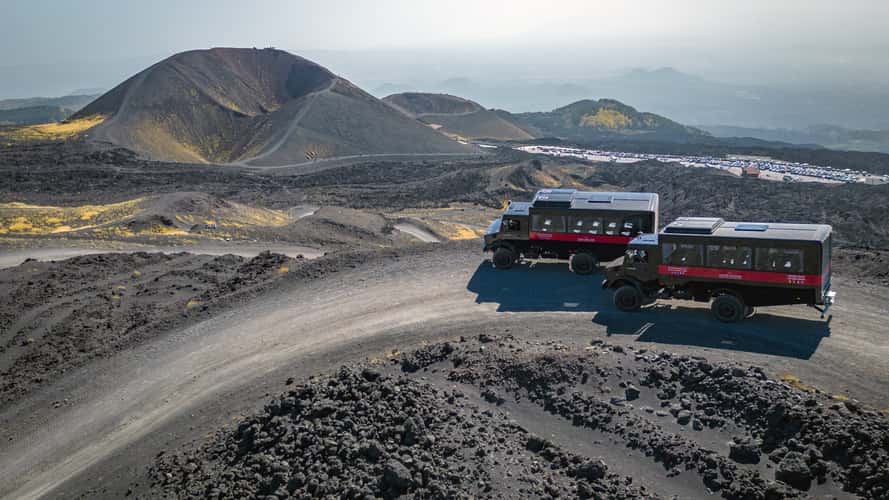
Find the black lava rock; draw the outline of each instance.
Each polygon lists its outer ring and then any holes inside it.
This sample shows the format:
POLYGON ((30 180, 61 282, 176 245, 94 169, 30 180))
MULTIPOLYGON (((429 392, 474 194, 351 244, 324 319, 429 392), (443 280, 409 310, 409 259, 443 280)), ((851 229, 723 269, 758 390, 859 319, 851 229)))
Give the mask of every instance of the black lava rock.
POLYGON ((779 463, 776 470, 775 477, 778 480, 800 490, 809 490, 813 476, 804 456, 801 452, 792 452, 787 453, 779 463))
POLYGON ((407 491, 413 485, 413 479, 409 470, 400 462, 396 460, 388 460, 384 466, 381 487, 400 493, 407 491))

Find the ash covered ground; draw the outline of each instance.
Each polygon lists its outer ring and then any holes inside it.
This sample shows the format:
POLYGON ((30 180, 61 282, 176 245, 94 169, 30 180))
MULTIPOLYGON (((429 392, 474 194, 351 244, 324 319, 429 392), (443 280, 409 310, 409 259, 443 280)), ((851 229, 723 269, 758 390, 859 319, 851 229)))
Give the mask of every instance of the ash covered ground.
POLYGON ((107 357, 176 328, 204 319, 233 304, 264 293, 291 272, 302 274, 303 259, 268 253, 263 253, 251 259, 233 255, 209 256, 184 253, 170 254, 137 252, 80 256, 58 262, 27 261, 16 267, 0 271, 0 320, 0 406, 20 397, 78 367, 98 358, 107 357))
POLYGON ((270 253, 252 257, 146 253, 93 255, 55 262, 30 261, 0 271, 0 437, 9 447, 0 447, 0 494, 54 490, 55 496, 117 496, 123 483, 135 497, 420 497, 757 498, 838 497, 887 498, 887 430, 884 320, 889 240, 887 186, 789 185, 731 177, 723 173, 661 164, 611 165, 536 158, 505 149, 486 156, 445 159, 378 159, 274 169, 150 162, 121 149, 94 150, 74 141, 0 149, 0 215, 9 220, 51 204, 42 224, 59 213, 84 226, 15 232, 19 219, 0 228, 0 250, 111 244, 174 247, 192 241, 234 249, 241 243, 311 245, 317 260, 270 253), (831 223, 836 233, 833 270, 841 295, 832 324, 803 316, 797 309, 766 310, 737 328, 714 325, 704 310, 669 305, 632 316, 618 315, 602 292, 556 264, 492 275, 475 241, 425 245, 395 227, 407 223, 439 240, 474 238, 507 199, 528 200, 536 188, 556 186, 584 189, 654 191, 661 194, 662 223, 681 215, 712 215, 735 219, 831 223), (227 366, 286 371, 299 359, 286 393, 272 399, 266 375, 226 373, 227 366), (387 344, 397 329, 411 347, 356 364, 368 351, 387 344), (159 366, 164 383, 151 388, 140 375, 159 366), (120 204, 125 208, 89 219, 94 204, 120 204), (436 343, 456 323, 466 340, 436 343), (785 369, 826 388, 822 393, 791 377, 781 381, 785 369), (220 428, 234 408, 244 416, 241 422, 220 428), (614 341, 577 347, 577 336, 614 341), (517 337, 498 334, 506 321, 517 337), (347 363, 332 371, 328 358, 347 363), (118 383, 132 392, 117 397, 118 383))
POLYGON ((759 367, 711 362, 701 358, 595 342, 585 349, 569 348, 556 342, 527 342, 508 335, 481 337, 434 344, 413 351, 342 367, 336 372, 292 384, 288 391, 272 399, 261 412, 248 416, 196 448, 161 454, 151 471, 152 482, 143 494, 181 498, 261 497, 266 498, 550 498, 684 498, 714 496, 733 499, 838 497, 889 498, 889 421, 880 413, 771 380, 759 367))

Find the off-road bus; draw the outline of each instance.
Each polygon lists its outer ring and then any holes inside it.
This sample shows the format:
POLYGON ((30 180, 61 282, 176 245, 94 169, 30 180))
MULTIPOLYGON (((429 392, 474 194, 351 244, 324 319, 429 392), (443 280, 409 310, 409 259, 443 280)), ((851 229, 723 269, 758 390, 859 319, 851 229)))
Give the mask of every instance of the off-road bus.
POLYGON ((523 258, 528 259, 550 258, 568 260, 571 270, 579 274, 589 274, 597 269, 599 262, 611 261, 623 255, 627 245, 637 235, 654 231, 658 226, 658 195, 654 193, 586 192, 570 189, 540 189, 531 202, 510 202, 504 213, 489 226, 484 239, 484 250, 493 252, 493 263, 496 268, 507 269, 523 258))
POLYGON ((614 290, 614 304, 622 311, 634 311, 661 298, 687 299, 702 302, 712 302, 711 311, 722 322, 736 322, 752 315, 755 307, 795 304, 805 304, 819 309, 823 318, 834 301, 835 292, 831 291, 831 229, 830 225, 727 222, 721 218, 680 218, 666 226, 659 234, 644 234, 631 241, 620 264, 607 269, 603 287, 614 290))

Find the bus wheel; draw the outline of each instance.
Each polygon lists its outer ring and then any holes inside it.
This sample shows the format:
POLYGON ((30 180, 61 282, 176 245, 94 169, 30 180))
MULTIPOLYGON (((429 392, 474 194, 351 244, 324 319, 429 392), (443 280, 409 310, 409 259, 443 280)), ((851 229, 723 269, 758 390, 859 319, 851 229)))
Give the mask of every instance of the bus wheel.
POLYGON ((500 247, 494 252, 493 259, 494 267, 498 269, 508 269, 512 267, 516 261, 516 254, 511 250, 504 247, 500 247))
POLYGON ((574 273, 581 275, 587 275, 595 272, 597 265, 597 259, 592 255, 588 253, 578 253, 572 255, 569 262, 570 268, 574 273))
POLYGON ((614 305, 620 310, 624 312, 633 312, 638 311, 641 307, 643 299, 642 294, 638 288, 630 285, 624 285, 617 289, 614 295, 614 305))
POLYGON ((715 298, 711 306, 711 311, 719 321, 727 323, 732 323, 740 321, 746 316, 747 309, 741 301, 735 295, 721 295, 715 298))

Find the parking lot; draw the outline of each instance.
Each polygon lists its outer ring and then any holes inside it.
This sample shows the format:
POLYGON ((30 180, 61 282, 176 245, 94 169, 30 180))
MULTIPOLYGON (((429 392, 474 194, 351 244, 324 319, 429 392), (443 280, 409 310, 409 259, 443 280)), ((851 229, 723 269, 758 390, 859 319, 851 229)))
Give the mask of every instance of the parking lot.
POLYGON ((880 184, 889 182, 889 176, 880 176, 861 171, 834 168, 829 166, 816 166, 805 163, 791 162, 762 157, 742 156, 732 156, 724 157, 621 152, 553 146, 534 146, 520 146, 515 148, 533 154, 542 154, 559 157, 572 157, 593 161, 621 163, 632 163, 648 160, 654 160, 666 163, 676 163, 690 167, 704 167, 722 169, 741 176, 742 169, 752 167, 759 170, 759 177, 768 180, 791 182, 860 183, 880 184))

